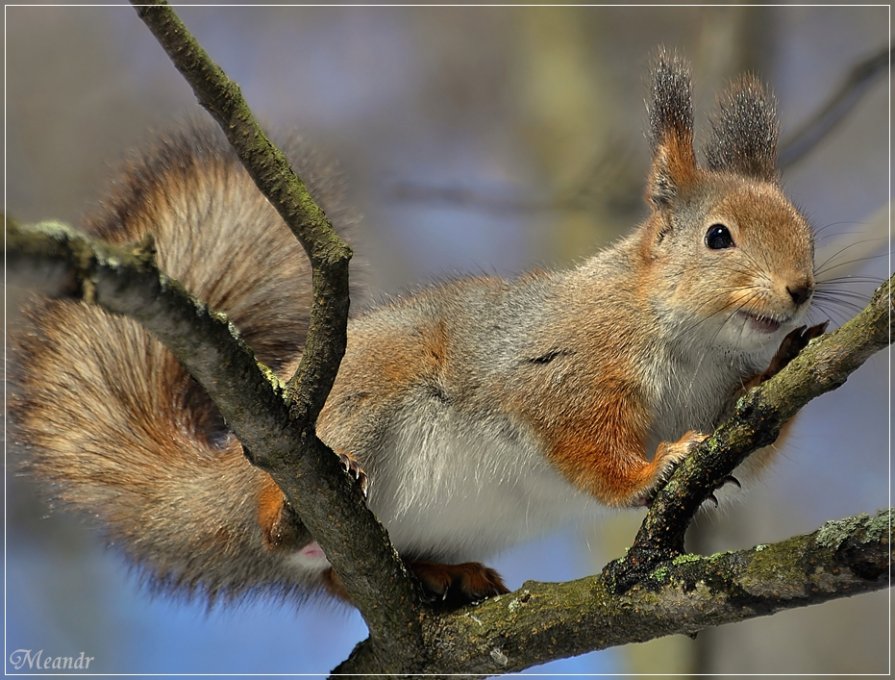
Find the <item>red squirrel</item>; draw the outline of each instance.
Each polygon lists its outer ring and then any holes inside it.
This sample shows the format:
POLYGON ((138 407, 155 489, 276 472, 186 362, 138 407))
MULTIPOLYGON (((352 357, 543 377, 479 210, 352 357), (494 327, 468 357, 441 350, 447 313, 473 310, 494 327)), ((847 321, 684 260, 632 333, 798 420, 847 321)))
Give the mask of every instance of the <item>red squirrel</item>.
MULTIPOLYGON (((592 515, 599 506, 643 506, 679 461, 712 430, 744 388, 773 374, 808 336, 799 328, 814 292, 812 229, 780 188, 776 166, 777 123, 774 99, 754 77, 741 78, 722 94, 702 166, 694 150, 690 78, 685 62, 663 50, 654 61, 649 105, 649 139, 652 157, 645 188, 649 214, 629 235, 568 270, 535 272, 513 280, 476 276, 438 284, 365 311, 349 323, 347 352, 318 424, 318 433, 368 489, 368 502, 407 564, 431 594, 469 600, 507 591, 499 575, 481 563, 495 552, 574 518, 592 515)), ((136 323, 82 303, 48 300, 30 308, 31 330, 17 339, 19 373, 14 412, 18 437, 28 449, 28 465, 36 475, 51 482, 58 498, 100 520, 109 537, 162 585, 215 597, 263 590, 301 595, 320 588, 345 597, 336 574, 268 474, 252 466, 210 400, 167 350, 136 323)), ((263 198, 219 134, 194 128, 162 139, 130 165, 83 229, 116 244, 131 243, 153 233, 160 268, 233 322, 259 358, 285 379, 300 359, 311 292, 305 255, 272 206, 263 198)), ((343 208, 339 188, 305 147, 291 148, 292 163, 338 229, 348 233, 355 218, 343 208)))

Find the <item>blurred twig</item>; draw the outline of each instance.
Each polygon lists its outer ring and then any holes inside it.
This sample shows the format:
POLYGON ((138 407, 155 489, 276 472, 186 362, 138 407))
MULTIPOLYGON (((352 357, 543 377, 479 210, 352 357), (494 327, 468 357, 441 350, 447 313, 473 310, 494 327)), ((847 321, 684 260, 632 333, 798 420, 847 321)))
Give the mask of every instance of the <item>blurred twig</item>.
POLYGON ((627 206, 632 191, 640 179, 631 162, 632 152, 620 144, 611 144, 593 158, 584 171, 574 180, 551 194, 534 196, 522 189, 504 187, 497 190, 483 190, 480 185, 470 186, 424 184, 412 181, 399 182, 388 189, 389 195, 397 201, 419 204, 437 205, 474 210, 495 214, 528 214, 540 212, 586 210, 597 202, 606 204, 623 203, 627 206))
POLYGON ((848 75, 820 108, 794 133, 781 146, 778 163, 781 170, 797 162, 812 150, 850 113, 876 80, 887 72, 893 51, 887 47, 852 67, 848 75))
MULTIPOLYGON (((390 196, 396 200, 411 203, 449 206, 493 213, 530 213, 543 211, 582 210, 591 205, 595 197, 606 199, 618 195, 621 189, 632 192, 633 182, 627 180, 632 176, 624 162, 627 155, 617 148, 610 148, 589 164, 588 171, 567 187, 551 196, 533 197, 525 193, 502 190, 485 192, 478 188, 441 185, 427 185, 412 181, 399 182, 390 189, 390 196), (618 166, 620 157, 622 161, 621 172, 618 166)), ((794 165, 811 151, 851 112, 877 79, 886 73, 892 51, 886 48, 851 67, 848 75, 830 95, 822 106, 802 124, 800 128, 781 144, 778 165, 781 169, 794 165)))

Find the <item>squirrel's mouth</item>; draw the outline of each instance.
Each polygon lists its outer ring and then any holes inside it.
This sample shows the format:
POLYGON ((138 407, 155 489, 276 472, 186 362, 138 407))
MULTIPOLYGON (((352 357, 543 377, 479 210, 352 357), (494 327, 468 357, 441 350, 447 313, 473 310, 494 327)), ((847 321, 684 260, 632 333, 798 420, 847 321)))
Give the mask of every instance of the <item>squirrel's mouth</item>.
POLYGON ((780 329, 781 325, 786 320, 780 320, 770 316, 754 314, 740 310, 737 315, 743 318, 748 325, 750 329, 758 333, 769 334, 773 333, 780 329))

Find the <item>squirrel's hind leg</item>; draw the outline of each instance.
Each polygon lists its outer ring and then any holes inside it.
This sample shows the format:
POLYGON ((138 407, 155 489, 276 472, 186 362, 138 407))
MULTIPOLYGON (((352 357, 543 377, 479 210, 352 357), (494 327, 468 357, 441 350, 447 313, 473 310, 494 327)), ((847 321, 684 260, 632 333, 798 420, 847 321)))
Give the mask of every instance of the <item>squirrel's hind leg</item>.
MULTIPOLYGON (((453 607, 481 600, 491 596, 508 593, 509 589, 505 585, 500 575, 494 570, 478 562, 470 562, 458 564, 445 564, 421 560, 407 560, 405 565, 419 580, 425 597, 432 603, 441 603, 453 607)), ((324 585, 330 594, 345 601, 351 601, 339 577, 331 568, 324 573, 324 585)))
POLYGON ((458 564, 447 564, 418 560, 405 563, 409 570, 414 573, 420 582, 426 595, 437 601, 442 601, 451 605, 459 605, 481 600, 490 596, 508 593, 509 591, 498 572, 478 562, 470 562, 458 564))

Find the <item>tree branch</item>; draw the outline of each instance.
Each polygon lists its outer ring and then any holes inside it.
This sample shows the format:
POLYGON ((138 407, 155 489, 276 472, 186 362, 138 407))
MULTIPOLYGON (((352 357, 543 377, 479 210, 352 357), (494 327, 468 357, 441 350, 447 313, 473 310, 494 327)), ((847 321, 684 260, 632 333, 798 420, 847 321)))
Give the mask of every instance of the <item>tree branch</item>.
MULTIPOLYGON (((640 642, 675 633, 692 634, 706 628, 887 587, 892 547, 890 541, 890 508, 872 516, 860 515, 826 523, 812 534, 794 537, 777 543, 704 557, 687 554, 662 567, 624 595, 615 594, 611 580, 601 576, 554 584, 527 582, 517 591, 430 621, 425 633, 431 652, 430 667, 474 673, 496 674, 523 670, 532 665, 632 642, 640 642)), ((338 672, 360 672, 345 663, 338 672)))
POLYGON ((58 223, 46 223, 35 226, 7 225, 7 270, 49 296, 83 300, 137 320, 164 343, 205 389, 245 447, 250 460, 263 451, 266 461, 278 461, 268 469, 338 572, 368 624, 381 669, 406 668, 414 661, 405 657, 421 643, 417 593, 380 524, 366 508, 359 489, 341 469, 337 457, 291 413, 283 385, 267 367, 259 363, 224 315, 213 312, 156 268, 150 242, 129 249, 111 246, 58 223))
POLYGON ((890 320, 895 304, 892 295, 895 275, 876 290, 867 307, 837 330, 813 341, 788 365, 775 376, 740 399, 732 417, 718 427, 712 436, 700 445, 685 459, 653 501, 631 548, 623 559, 609 564, 604 572, 616 579, 617 588, 622 592, 660 564, 683 553, 684 532, 702 503, 751 452, 774 441, 782 425, 810 400, 843 384, 849 375, 874 353, 891 343, 890 320))
POLYGON ((349 301, 348 264, 352 254, 350 248, 338 235, 299 177, 295 174, 284 153, 271 142, 252 113, 239 88, 209 56, 190 33, 165 0, 132 1, 137 13, 163 47, 175 66, 192 88, 199 102, 217 122, 260 191, 269 199, 304 248, 312 264, 314 295, 307 340, 298 369, 287 385, 296 415, 312 426, 322 407, 334 381, 345 347, 349 301))
MULTIPOLYGON (((135 10, 192 88, 200 103, 216 120, 259 189, 270 200, 304 248, 312 265, 313 298, 308 332, 299 367, 286 385, 285 393, 290 413, 290 440, 304 444, 301 448, 278 447, 271 440, 258 447, 256 438, 242 439, 250 424, 239 430, 229 414, 221 410, 249 451, 252 462, 269 472, 327 555, 368 624, 375 642, 390 649, 385 658, 401 658, 408 646, 398 641, 403 638, 419 638, 417 590, 388 540, 387 534, 368 510, 344 489, 344 476, 337 471, 336 457, 316 436, 314 425, 335 378, 346 344, 349 301, 348 266, 352 250, 340 238, 279 149, 273 145, 252 114, 237 85, 215 64, 164 0, 134 1, 135 10), (335 519, 343 534, 336 539, 333 523, 335 519), (387 613, 383 604, 383 594, 389 593, 387 613)), ((199 376, 185 363, 220 408, 216 394, 205 384, 221 378, 210 374, 199 376)), ((267 432, 277 433, 282 427, 267 432)))

